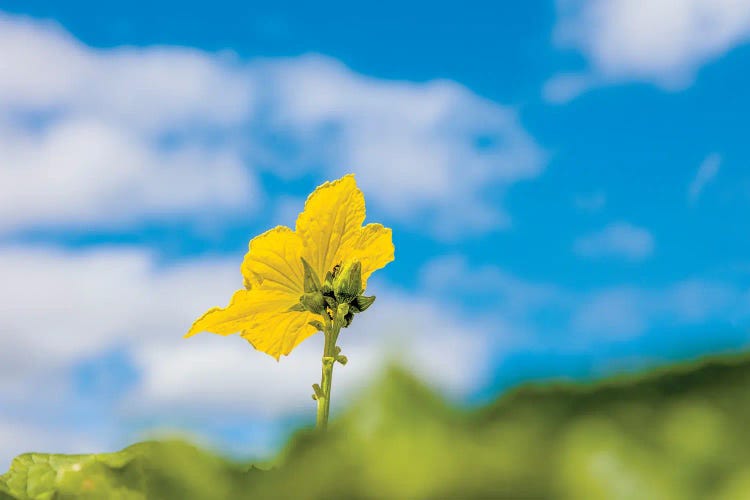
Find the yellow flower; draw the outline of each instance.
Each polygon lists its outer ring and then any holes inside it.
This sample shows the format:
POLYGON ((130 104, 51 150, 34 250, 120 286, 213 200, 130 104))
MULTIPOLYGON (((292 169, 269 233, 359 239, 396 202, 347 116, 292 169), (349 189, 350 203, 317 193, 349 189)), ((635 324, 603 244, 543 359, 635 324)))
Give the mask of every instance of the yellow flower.
POLYGON ((241 267, 245 288, 235 292, 227 308, 212 308, 194 323, 185 337, 204 331, 224 335, 239 333, 256 348, 278 359, 281 354, 287 355, 304 340, 318 331, 310 322, 317 320, 320 316, 298 306, 304 292, 304 258, 322 282, 328 273, 357 261, 361 264, 362 290, 366 287, 368 276, 394 259, 394 249, 391 229, 372 223, 362 227, 365 217, 365 200, 355 181, 353 173, 321 185, 308 197, 303 211, 297 218, 295 230, 281 225, 252 239, 241 267))

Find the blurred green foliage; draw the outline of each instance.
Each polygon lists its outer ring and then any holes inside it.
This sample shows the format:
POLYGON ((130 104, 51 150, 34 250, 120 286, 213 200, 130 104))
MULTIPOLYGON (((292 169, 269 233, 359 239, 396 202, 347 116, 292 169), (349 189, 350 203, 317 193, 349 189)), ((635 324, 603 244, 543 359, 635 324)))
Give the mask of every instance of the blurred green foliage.
POLYGON ((0 500, 5 493, 21 498, 309 499, 559 498, 564 499, 750 499, 750 358, 734 357, 675 367, 643 375, 616 378, 589 385, 559 384, 518 388, 487 407, 467 411, 454 408, 407 373, 395 367, 334 422, 324 437, 309 429, 298 432, 277 457, 269 471, 234 463, 182 442, 145 442, 111 454, 85 455, 26 454, 16 458, 7 474, 0 476, 0 500))

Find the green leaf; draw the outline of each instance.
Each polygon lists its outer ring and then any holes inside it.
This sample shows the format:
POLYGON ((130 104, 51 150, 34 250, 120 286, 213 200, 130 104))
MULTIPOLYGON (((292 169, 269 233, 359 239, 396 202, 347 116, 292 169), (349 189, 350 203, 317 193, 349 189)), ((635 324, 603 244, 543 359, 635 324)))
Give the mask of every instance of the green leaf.
POLYGON ((247 466, 238 465, 179 441, 139 443, 114 453, 83 455, 61 455, 32 453, 19 456, 12 463, 10 470, 0 477, 0 491, 5 488, 11 496, 22 499, 113 498, 128 500, 133 499, 162 498, 199 499, 208 498, 247 498, 253 483, 258 477, 257 470, 249 475, 247 466))

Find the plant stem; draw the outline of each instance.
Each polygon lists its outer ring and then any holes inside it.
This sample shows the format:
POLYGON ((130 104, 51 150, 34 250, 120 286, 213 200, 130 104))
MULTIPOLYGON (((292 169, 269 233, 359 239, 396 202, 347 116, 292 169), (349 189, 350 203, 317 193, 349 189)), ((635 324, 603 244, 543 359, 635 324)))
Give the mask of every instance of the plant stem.
POLYGON ((336 341, 342 324, 334 318, 334 320, 328 320, 326 318, 324 331, 325 341, 322 365, 321 393, 317 397, 318 406, 316 428, 324 431, 327 427, 330 404, 333 367, 336 359, 336 341))

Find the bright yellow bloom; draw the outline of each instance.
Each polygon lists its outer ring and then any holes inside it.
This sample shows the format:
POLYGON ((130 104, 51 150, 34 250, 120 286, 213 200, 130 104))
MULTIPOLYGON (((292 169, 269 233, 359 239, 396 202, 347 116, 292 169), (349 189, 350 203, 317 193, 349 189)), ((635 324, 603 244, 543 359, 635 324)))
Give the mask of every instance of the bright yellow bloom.
POLYGON ((297 218, 295 230, 281 225, 252 239, 241 267, 246 289, 235 292, 227 308, 212 308, 193 324, 186 337, 205 331, 222 335, 239 333, 256 348, 278 359, 281 354, 287 355, 299 344, 318 330, 308 323, 321 317, 311 312, 295 308, 304 292, 304 269, 302 258, 306 260, 321 280, 338 265, 343 266, 356 261, 360 261, 363 290, 370 274, 395 259, 391 229, 372 223, 362 227, 365 217, 365 201, 352 173, 338 180, 322 184, 308 197, 303 211, 297 218))

